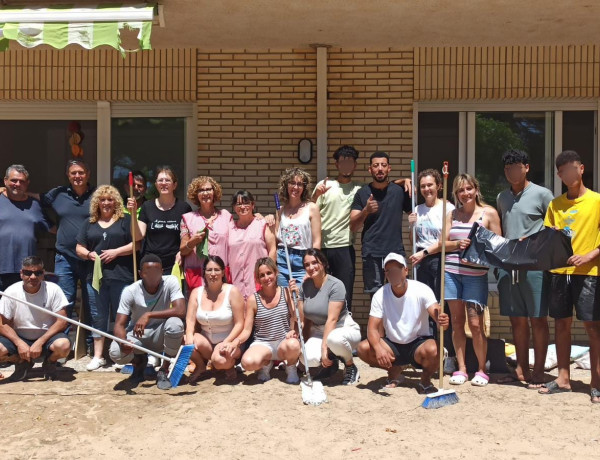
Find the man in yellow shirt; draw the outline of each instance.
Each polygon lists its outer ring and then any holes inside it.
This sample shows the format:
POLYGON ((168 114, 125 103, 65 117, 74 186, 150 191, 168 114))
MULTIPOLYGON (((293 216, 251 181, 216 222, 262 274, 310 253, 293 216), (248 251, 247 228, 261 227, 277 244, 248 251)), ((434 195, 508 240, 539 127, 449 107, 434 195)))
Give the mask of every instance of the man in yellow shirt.
POLYGON ((559 176, 567 188, 567 192, 551 201, 547 211, 544 224, 549 227, 563 230, 570 234, 574 254, 568 261, 569 266, 549 271, 544 274, 542 290, 542 303, 548 304, 550 316, 555 319, 555 337, 558 365, 558 377, 538 391, 542 394, 551 394, 571 391, 570 380, 570 360, 572 315, 574 305, 577 318, 583 322, 589 338, 591 373, 591 403, 600 403, 600 217, 600 194, 587 189, 584 185, 582 179, 584 167, 578 154, 574 151, 567 150, 558 155, 555 162, 559 176))

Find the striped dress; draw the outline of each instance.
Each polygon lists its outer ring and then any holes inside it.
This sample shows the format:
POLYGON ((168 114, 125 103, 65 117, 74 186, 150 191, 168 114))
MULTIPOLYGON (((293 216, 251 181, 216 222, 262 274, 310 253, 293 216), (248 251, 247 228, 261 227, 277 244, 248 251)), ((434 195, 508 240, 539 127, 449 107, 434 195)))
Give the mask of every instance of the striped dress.
POLYGON ((265 342, 280 341, 284 339, 286 335, 290 330, 289 309, 283 289, 279 287, 280 291, 280 298, 278 304, 271 308, 266 308, 262 302, 259 293, 254 294, 257 304, 257 310, 255 318, 255 325, 254 340, 265 342))
MULTIPOLYGON (((487 274, 489 267, 467 262, 460 259, 461 249, 446 254, 445 271, 449 273, 468 276, 482 276, 487 274)), ((449 240, 452 241, 467 239, 474 223, 465 223, 455 220, 454 217, 455 213, 453 211, 452 218, 453 216, 452 223, 449 233, 449 240)), ((478 221, 483 227, 482 223, 485 210, 484 209, 478 221)))

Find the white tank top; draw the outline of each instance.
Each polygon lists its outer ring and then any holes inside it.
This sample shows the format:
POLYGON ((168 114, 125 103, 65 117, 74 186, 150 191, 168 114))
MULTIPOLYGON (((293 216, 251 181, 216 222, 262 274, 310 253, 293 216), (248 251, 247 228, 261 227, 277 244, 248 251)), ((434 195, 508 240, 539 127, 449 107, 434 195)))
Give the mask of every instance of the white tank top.
MULTIPOLYGON (((282 211, 280 222, 278 238, 281 242, 284 236, 288 248, 302 250, 306 250, 312 247, 312 235, 310 219, 309 207, 307 203, 300 215, 292 219, 288 218, 282 211)), ((283 243, 279 245, 283 248, 283 243)))
POLYGON ((201 327, 201 334, 205 336, 213 345, 220 343, 228 336, 233 328, 233 314, 229 298, 232 285, 228 285, 222 305, 217 310, 211 311, 205 311, 201 309, 201 304, 204 286, 199 287, 197 296, 198 304, 196 318, 201 327))

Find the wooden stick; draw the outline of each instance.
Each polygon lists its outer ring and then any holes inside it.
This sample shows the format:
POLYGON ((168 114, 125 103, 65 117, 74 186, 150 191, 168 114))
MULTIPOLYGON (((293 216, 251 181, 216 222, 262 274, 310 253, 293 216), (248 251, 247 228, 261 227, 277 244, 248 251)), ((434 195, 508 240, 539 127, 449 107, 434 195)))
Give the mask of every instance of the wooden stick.
MULTIPOLYGON (((443 178, 443 192, 442 215, 443 213, 441 242, 442 242, 440 266, 440 313, 444 313, 445 278, 445 265, 446 243, 446 221, 447 185, 448 174, 449 174, 448 162, 444 162, 442 170, 443 178)), ((439 335, 439 354, 440 358, 439 375, 439 390, 443 390, 444 386, 443 380, 444 380, 444 328, 438 325, 439 335)))
MULTIPOLYGON (((137 266, 136 243, 136 235, 135 228, 137 217, 137 203, 131 215, 131 225, 132 247, 133 267, 134 281, 137 281, 137 266)), ((133 175, 131 171, 129 173, 129 180, 130 198, 134 199, 133 188, 133 175)))

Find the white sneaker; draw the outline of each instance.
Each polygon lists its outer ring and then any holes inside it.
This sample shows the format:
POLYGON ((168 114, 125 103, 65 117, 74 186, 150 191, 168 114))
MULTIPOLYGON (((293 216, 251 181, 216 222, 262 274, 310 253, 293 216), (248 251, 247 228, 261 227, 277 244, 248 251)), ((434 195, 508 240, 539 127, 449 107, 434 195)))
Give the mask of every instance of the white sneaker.
POLYGON ((273 361, 270 361, 268 365, 262 367, 258 372, 258 381, 263 383, 268 381, 271 379, 270 372, 273 366, 273 361))
POLYGON ((93 371, 98 369, 106 365, 106 359, 102 358, 93 357, 91 361, 87 364, 86 369, 89 371, 93 371))
POLYGON ((287 365, 285 371, 286 369, 286 383, 291 384, 296 384, 300 382, 300 379, 297 372, 297 368, 296 365, 287 365))

